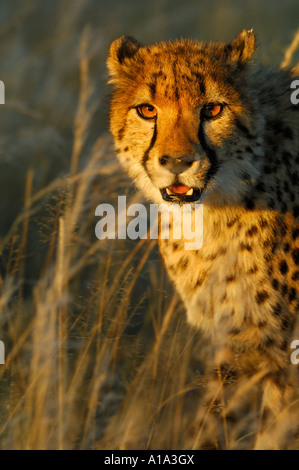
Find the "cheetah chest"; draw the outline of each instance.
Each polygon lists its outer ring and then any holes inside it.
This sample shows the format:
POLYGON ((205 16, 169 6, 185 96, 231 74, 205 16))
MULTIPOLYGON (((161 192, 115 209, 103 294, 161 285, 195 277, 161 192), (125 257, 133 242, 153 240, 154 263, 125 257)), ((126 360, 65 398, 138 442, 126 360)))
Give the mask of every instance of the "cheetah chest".
POLYGON ((160 240, 160 249, 168 272, 183 300, 187 310, 188 321, 195 326, 211 333, 225 318, 230 328, 238 328, 248 321, 257 324, 265 320, 270 311, 271 297, 276 296, 267 274, 267 268, 265 264, 263 242, 267 236, 264 231, 258 230, 251 220, 247 221, 244 227, 240 222, 241 218, 234 217, 230 222, 225 221, 225 230, 222 230, 223 223, 212 224, 208 222, 204 235, 203 244, 200 250, 185 250, 183 241, 169 240, 160 240))

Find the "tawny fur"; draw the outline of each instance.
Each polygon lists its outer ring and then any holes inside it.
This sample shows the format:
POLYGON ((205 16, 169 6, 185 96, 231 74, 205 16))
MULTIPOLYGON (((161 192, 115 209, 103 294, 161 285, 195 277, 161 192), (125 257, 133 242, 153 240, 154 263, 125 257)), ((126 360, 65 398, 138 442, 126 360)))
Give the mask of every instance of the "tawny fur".
POLYGON ((241 377, 258 376, 264 392, 261 404, 263 422, 255 446, 259 448, 279 448, 294 445, 290 435, 296 427, 289 416, 285 417, 284 425, 279 425, 279 418, 298 398, 295 391, 298 387, 296 366, 290 363, 290 346, 299 308, 299 200, 298 179, 299 157, 299 107, 290 102, 292 76, 290 71, 272 70, 254 62, 255 38, 252 31, 243 31, 230 44, 206 43, 185 40, 144 47, 132 38, 122 37, 112 44, 107 62, 114 91, 111 104, 111 130, 114 137, 117 155, 124 168, 144 194, 154 203, 164 203, 160 190, 176 182, 203 191, 198 202, 203 204, 203 244, 201 250, 184 250, 184 240, 160 240, 159 245, 167 270, 185 304, 189 322, 212 336, 217 347, 216 361, 218 370, 228 366, 241 377), (214 119, 204 119, 203 108, 210 103, 221 103, 222 111, 214 119), (135 109, 143 104, 153 105, 158 112, 154 119, 143 119, 135 109), (167 156, 168 165, 160 158, 167 156))

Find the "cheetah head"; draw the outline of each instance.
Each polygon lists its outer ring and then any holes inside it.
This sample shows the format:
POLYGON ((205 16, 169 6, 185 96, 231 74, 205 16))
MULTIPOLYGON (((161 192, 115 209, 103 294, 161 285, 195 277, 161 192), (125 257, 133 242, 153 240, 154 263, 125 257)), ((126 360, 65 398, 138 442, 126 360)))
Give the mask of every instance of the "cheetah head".
POLYGON ((243 30, 230 44, 212 42, 208 43, 186 40, 163 43, 147 47, 143 46, 133 38, 123 36, 112 43, 107 64, 114 90, 111 103, 110 126, 115 142, 117 155, 123 167, 147 197, 156 203, 193 203, 197 201, 212 205, 239 204, 250 191, 259 175, 263 157, 262 145, 263 121, 254 87, 248 85, 251 63, 255 48, 255 37, 252 31, 243 30))

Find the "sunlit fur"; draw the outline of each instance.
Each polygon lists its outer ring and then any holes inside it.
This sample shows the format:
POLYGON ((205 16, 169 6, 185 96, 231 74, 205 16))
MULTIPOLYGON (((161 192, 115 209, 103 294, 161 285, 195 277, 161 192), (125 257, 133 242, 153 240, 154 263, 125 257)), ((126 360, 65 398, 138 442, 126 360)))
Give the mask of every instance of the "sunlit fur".
POLYGON ((290 432, 296 433, 291 410, 288 420, 289 426, 280 427, 278 418, 285 406, 295 400, 298 387, 296 366, 290 364, 290 345, 298 312, 299 246, 299 201, 298 180, 299 106, 291 105, 291 72, 266 68, 254 62, 255 38, 252 31, 243 31, 230 44, 206 43, 184 40, 144 47, 135 40, 124 36, 112 43, 107 63, 114 90, 111 105, 111 128, 118 157, 125 170, 151 202, 164 203, 160 191, 176 182, 202 191, 199 201, 204 207, 203 246, 199 251, 184 251, 184 240, 160 240, 160 250, 168 272, 184 302, 189 322, 213 337, 217 346, 215 356, 217 365, 230 364, 239 377, 258 373, 264 393, 260 409, 266 419, 257 437, 256 448, 284 448, 291 444, 290 432), (155 119, 143 119, 135 109, 142 104, 150 104, 158 110, 155 119), (203 110, 210 103, 222 104, 222 111, 214 118, 205 120, 203 110), (161 164, 160 158, 166 155, 170 165, 161 164))

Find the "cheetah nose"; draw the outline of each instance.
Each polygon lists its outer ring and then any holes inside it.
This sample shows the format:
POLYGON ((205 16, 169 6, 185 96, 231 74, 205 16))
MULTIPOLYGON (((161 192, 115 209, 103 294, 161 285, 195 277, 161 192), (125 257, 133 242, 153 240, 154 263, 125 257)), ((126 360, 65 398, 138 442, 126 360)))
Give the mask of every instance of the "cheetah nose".
POLYGON ((183 172, 190 168, 193 163, 195 159, 193 155, 185 155, 178 157, 173 157, 166 155, 164 155, 159 158, 159 162, 161 166, 170 171, 171 173, 178 174, 183 172))

